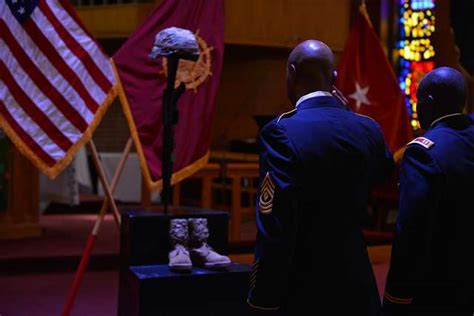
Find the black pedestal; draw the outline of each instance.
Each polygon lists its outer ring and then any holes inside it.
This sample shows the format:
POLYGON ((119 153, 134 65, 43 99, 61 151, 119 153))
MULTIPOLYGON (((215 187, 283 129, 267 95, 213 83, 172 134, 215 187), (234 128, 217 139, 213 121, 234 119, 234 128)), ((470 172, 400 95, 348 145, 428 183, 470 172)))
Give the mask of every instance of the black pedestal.
POLYGON ((198 268, 194 268, 192 273, 188 274, 171 273, 167 265, 147 266, 139 266, 131 267, 125 276, 126 290, 125 295, 129 304, 121 304, 119 315, 162 316, 221 316, 225 315, 232 316, 241 316, 246 315, 246 294, 248 289, 249 269, 248 265, 234 264, 225 271, 214 271, 198 268))
POLYGON ((119 305, 118 312, 119 316, 142 316, 146 315, 183 316, 245 315, 246 306, 245 302, 249 283, 250 266, 235 264, 225 271, 213 271, 194 267, 192 273, 184 274, 170 272, 168 265, 168 254, 170 250, 169 231, 169 221, 174 218, 194 218, 198 217, 207 218, 210 232, 209 244, 218 252, 227 255, 228 226, 228 216, 226 212, 188 208, 172 209, 171 214, 167 215, 140 210, 125 210, 122 214, 120 257, 119 305))

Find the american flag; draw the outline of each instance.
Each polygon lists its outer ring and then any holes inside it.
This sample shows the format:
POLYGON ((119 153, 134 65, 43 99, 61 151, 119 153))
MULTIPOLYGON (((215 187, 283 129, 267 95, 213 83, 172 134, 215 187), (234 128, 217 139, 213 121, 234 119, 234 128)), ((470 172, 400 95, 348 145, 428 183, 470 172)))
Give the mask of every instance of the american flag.
POLYGON ((54 177, 69 163, 79 147, 90 139, 92 133, 115 95, 115 77, 113 68, 108 58, 87 32, 67 0, 0 0, 0 125, 15 144, 36 166, 50 177, 54 177))

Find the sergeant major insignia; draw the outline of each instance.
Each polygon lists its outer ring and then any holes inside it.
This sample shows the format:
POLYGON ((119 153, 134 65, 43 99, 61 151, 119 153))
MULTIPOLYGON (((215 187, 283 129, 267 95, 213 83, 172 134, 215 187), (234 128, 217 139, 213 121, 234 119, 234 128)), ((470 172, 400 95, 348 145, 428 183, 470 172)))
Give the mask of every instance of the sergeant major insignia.
POLYGON ((264 214, 268 214, 272 212, 273 204, 273 199, 275 190, 275 186, 273 181, 271 178, 269 173, 267 172, 261 186, 259 202, 259 208, 261 213, 264 214))

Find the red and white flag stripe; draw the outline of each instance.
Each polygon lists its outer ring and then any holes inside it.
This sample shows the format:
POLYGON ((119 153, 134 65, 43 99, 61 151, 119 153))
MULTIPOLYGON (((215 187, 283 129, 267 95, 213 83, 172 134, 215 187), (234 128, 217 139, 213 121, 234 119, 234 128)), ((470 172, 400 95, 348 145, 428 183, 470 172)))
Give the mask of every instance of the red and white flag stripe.
POLYGON ((115 94, 115 75, 110 61, 97 44, 84 29, 70 4, 65 0, 39 0, 36 6, 27 3, 23 8, 19 0, 1 0, 0 9, 0 123, 12 140, 44 172, 53 178, 69 162, 81 144, 88 140, 115 94))

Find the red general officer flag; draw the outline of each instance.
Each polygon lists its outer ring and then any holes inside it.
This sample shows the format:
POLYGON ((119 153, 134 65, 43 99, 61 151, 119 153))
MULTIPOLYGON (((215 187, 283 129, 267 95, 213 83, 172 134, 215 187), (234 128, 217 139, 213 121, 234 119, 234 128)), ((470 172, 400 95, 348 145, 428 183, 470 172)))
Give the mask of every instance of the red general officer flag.
POLYGON ((176 83, 184 82, 187 90, 178 101, 179 121, 175 130, 175 153, 172 183, 175 183, 190 175, 206 164, 208 159, 213 116, 222 67, 224 44, 224 0, 164 0, 113 57, 125 94, 124 110, 130 126, 139 157, 142 170, 147 183, 152 188, 161 188, 162 184, 161 166, 163 129, 162 120, 162 99, 166 84, 166 59, 160 57, 156 61, 149 58, 155 35, 160 31, 171 26, 188 29, 197 35, 200 51, 200 59, 196 62, 180 60, 176 83))
POLYGON ((342 56, 339 62, 336 85, 347 98, 353 110, 358 113, 369 116, 378 122, 382 129, 387 143, 393 153, 404 147, 412 138, 412 132, 409 122, 407 111, 402 93, 395 75, 376 34, 371 25, 364 6, 362 6, 348 39, 342 56))

